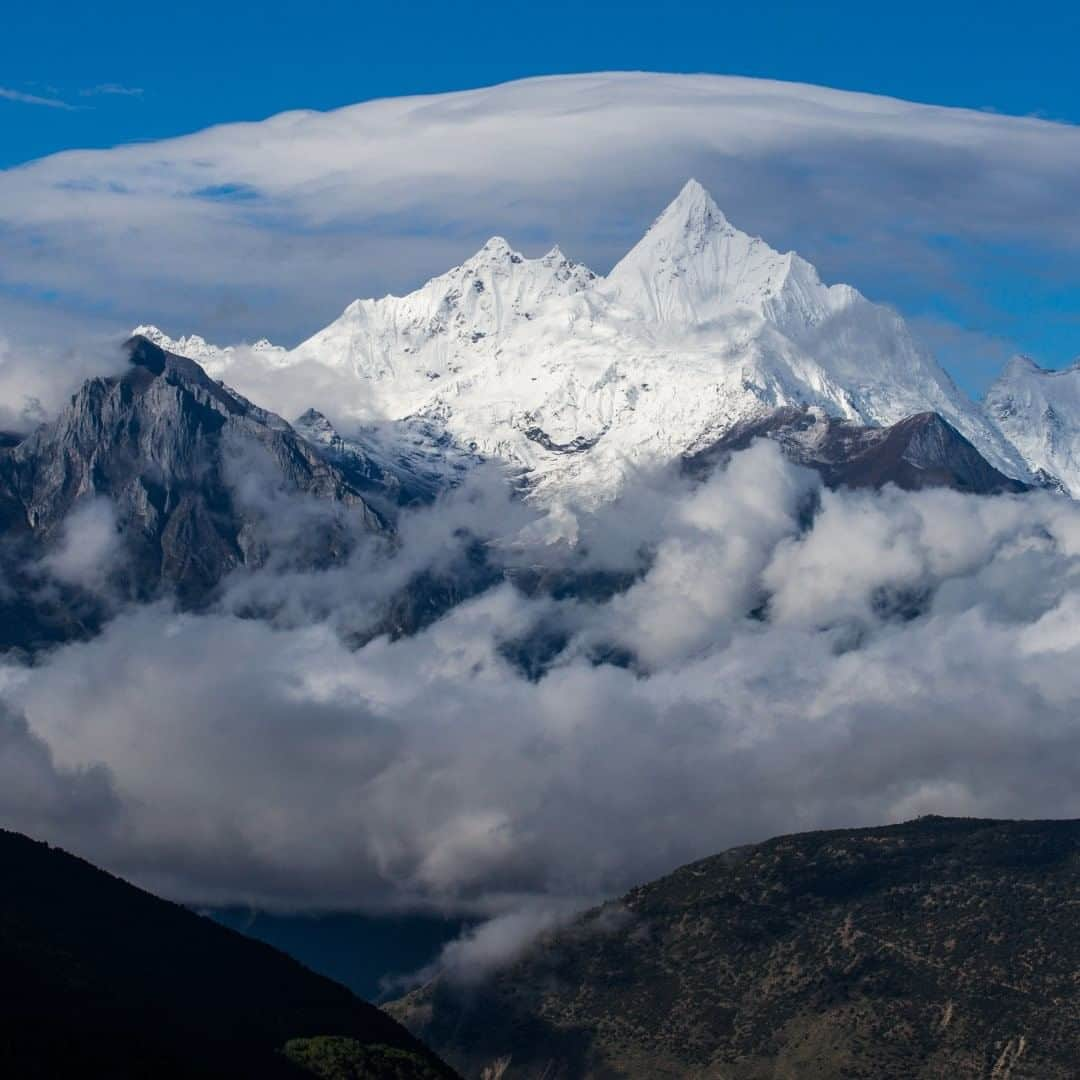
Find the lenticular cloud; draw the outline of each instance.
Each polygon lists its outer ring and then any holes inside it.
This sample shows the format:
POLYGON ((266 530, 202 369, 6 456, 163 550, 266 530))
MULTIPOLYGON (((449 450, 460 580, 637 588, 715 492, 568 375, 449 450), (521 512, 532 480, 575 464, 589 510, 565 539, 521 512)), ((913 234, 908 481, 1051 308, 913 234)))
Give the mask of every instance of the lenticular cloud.
MULTIPOLYGON (((910 299, 914 310, 941 310, 942 293, 967 315, 950 328, 987 323, 985 271, 1015 275, 1016 254, 1028 251, 1049 288, 1071 285, 1080 239, 1075 208, 1080 197, 1080 134, 1071 125, 923 105, 808 86, 732 77, 602 73, 528 80, 464 93, 376 101, 326 113, 292 111, 259 123, 222 125, 178 139, 106 150, 69 152, 0 173, 0 282, 26 302, 0 307, 5 322, 40 331, 58 323, 58 310, 87 324, 119 331, 149 320, 177 335, 195 330, 213 339, 297 342, 357 297, 405 291, 465 257, 495 231, 538 255, 557 241, 571 257, 605 273, 688 175, 697 176, 744 229, 810 257, 830 280, 854 281, 868 295, 910 299), (976 287, 984 305, 975 317, 968 304, 976 287)), ((1039 283, 1028 273, 1023 291, 1032 298, 1039 283)), ((970 339, 981 350, 994 345, 992 336, 970 339)))

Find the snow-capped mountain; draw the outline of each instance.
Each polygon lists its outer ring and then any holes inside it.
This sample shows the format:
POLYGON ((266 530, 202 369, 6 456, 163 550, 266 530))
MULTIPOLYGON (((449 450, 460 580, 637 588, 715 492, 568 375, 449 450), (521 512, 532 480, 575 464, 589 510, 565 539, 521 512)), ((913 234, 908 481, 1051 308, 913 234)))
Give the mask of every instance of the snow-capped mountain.
POLYGON ((542 316, 545 310, 582 292, 596 279, 591 271, 565 258, 557 247, 540 259, 526 259, 497 236, 468 261, 407 296, 354 301, 338 320, 299 346, 290 357, 290 363, 338 366, 370 384, 380 415, 404 415, 430 399, 434 380, 459 376, 481 364, 492 365, 502 344, 519 328, 542 316))
MULTIPOLYGON (((206 371, 216 377, 232 366, 239 347, 232 345, 221 347, 209 343, 196 333, 175 339, 170 338, 157 327, 149 325, 140 325, 131 332, 133 337, 144 337, 160 348, 196 361, 206 371)), ((243 347, 244 351, 260 356, 268 367, 278 363, 284 363, 289 351, 263 338, 250 345, 243 347)))
POLYGON ((557 248, 539 259, 527 259, 496 237, 469 260, 407 296, 355 301, 336 321, 290 352, 264 343, 242 353, 189 338, 174 343, 152 327, 138 330, 173 352, 194 348, 207 370, 244 390, 249 367, 310 373, 312 386, 334 385, 334 400, 310 402, 339 421, 370 424, 406 420, 444 431, 456 446, 529 469, 537 495, 600 499, 616 494, 629 471, 662 463, 710 444, 733 427, 785 407, 812 407, 859 425, 889 425, 918 413, 937 412, 974 444, 993 466, 1012 477, 1027 479, 1031 473, 1015 448, 914 339, 897 313, 866 300, 854 287, 823 284, 813 266, 792 252, 782 254, 731 225, 706 191, 692 179, 606 279, 566 258, 557 248))
POLYGON ((692 179, 636 246, 616 266, 606 280, 620 300, 642 320, 686 326, 700 326, 724 319, 741 309, 751 309, 780 330, 802 330, 816 325, 853 302, 859 295, 848 286, 823 287, 814 267, 794 253, 779 254, 758 237, 752 237, 732 227, 703 187, 692 179))
POLYGON ((1027 357, 1014 357, 986 395, 985 406, 988 415, 1022 455, 1033 471, 1058 482, 1075 498, 1080 496, 1080 359, 1064 370, 1046 370, 1027 357))

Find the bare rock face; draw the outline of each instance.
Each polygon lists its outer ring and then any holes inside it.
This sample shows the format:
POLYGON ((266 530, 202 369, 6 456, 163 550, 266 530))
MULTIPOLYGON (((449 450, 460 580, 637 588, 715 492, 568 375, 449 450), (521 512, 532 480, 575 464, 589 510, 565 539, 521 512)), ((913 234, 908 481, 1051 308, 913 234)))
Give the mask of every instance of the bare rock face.
POLYGON ((498 1065, 505 1080, 832 1080, 840 1077, 886 1080, 957 1078, 1072 1080, 1080 1051, 1080 1008, 1075 987, 1080 955, 1075 909, 1080 887, 1080 821, 997 821, 927 817, 901 825, 790 835, 691 864, 542 937, 507 969, 468 986, 437 980, 389 1007, 389 1011, 467 1076, 498 1065))
POLYGON ((184 606, 200 607, 212 594, 224 575, 238 566, 258 566, 268 557, 274 538, 290 533, 290 558, 311 566, 343 557, 356 530, 379 533, 389 528, 345 475, 281 418, 256 406, 206 374, 194 361, 166 352, 142 337, 128 342, 131 367, 121 376, 88 380, 56 419, 14 446, 0 450, 0 524, 8 540, 22 536, 44 552, 63 542, 73 512, 96 497, 110 504, 124 557, 117 561, 117 584, 133 599, 173 592, 184 606))

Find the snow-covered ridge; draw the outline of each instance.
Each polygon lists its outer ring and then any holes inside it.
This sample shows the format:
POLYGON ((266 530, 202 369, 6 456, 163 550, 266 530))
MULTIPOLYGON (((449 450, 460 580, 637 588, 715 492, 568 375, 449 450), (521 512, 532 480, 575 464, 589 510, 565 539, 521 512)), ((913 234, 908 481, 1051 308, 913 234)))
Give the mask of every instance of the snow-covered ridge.
MULTIPOLYGON (((529 260, 495 237, 468 261, 405 296, 355 301, 338 319, 290 352, 267 343, 219 349, 194 336, 173 342, 154 328, 138 328, 166 348, 190 355, 244 393, 252 371, 303 374, 323 400, 309 401, 341 425, 408 420, 443 430, 456 446, 531 470, 537 495, 600 499, 616 494, 630 470, 662 463, 716 439, 737 424, 784 406, 810 406, 860 424, 889 425, 916 413, 936 411, 973 442, 994 466, 1011 477, 1030 478, 1027 462, 982 410, 959 389, 893 310, 870 303, 850 285, 824 285, 813 266, 793 252, 780 253, 731 225, 706 191, 692 179, 605 279, 555 250, 529 260)), ((258 390, 273 408, 273 381, 262 379, 258 390)))
POLYGON ((987 393, 984 405, 989 416, 1023 456, 1033 471, 1058 481, 1074 498, 1080 497, 1080 359, 1063 370, 1046 370, 1025 356, 1013 358, 987 393))
POLYGON ((219 378, 230 369, 238 352, 242 350, 248 353, 257 354, 270 366, 287 362, 288 350, 273 344, 266 339, 261 339, 249 345, 232 345, 221 347, 209 343, 199 335, 192 334, 175 339, 171 338, 158 328, 151 325, 139 325, 131 333, 145 337, 160 348, 196 361, 213 377, 219 378))
POLYGON ((551 306, 585 290, 597 279, 590 270, 567 259, 557 247, 539 259, 527 259, 500 237, 491 238, 471 259, 406 296, 356 300, 340 318, 302 344, 290 356, 291 363, 323 365, 349 372, 374 392, 373 406, 382 418, 398 418, 414 411, 430 396, 434 380, 456 376, 480 358, 490 358, 516 327, 538 318, 551 306))

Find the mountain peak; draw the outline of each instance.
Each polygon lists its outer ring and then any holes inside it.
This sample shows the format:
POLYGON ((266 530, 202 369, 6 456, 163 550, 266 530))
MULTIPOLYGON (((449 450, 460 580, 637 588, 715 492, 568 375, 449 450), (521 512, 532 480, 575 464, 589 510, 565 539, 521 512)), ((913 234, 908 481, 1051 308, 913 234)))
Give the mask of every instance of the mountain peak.
POLYGON ((1024 354, 1016 354, 1009 361, 1004 370, 1002 377, 1012 378, 1032 373, 1040 374, 1045 370, 1030 357, 1024 354))
MULTIPOLYGON (((208 374, 214 378, 220 377, 228 366, 238 346, 230 345, 220 349, 195 333, 174 339, 154 325, 144 324, 136 327, 131 332, 131 338, 142 338, 169 354, 194 360, 208 374)), ((252 352, 275 358, 285 352, 280 346, 274 345, 264 338, 250 346, 252 352)))
POLYGON ((701 235, 718 228, 732 228, 709 192, 696 179, 690 178, 675 198, 654 222, 649 231, 669 232, 673 230, 688 235, 701 235))
POLYGON ((648 252, 661 260, 678 259, 701 249, 714 234, 741 235, 730 224, 708 191, 696 179, 689 179, 676 196, 653 222, 640 242, 633 250, 648 252))
POLYGON ((328 418, 321 412, 314 408, 309 408, 294 420, 293 424, 294 428, 311 441, 327 443, 338 437, 338 433, 328 418))
POLYGON ((749 308, 769 318, 796 264, 799 269, 799 310, 813 319, 827 304, 825 292, 813 268, 792 253, 781 254, 762 240, 733 227, 704 187, 691 178, 652 225, 639 243, 615 266, 608 279, 624 303, 644 319, 693 325, 712 321, 737 308, 749 308), (816 299, 809 293, 822 293, 816 299))
MULTIPOLYGON (((178 343, 156 326, 151 324, 140 324, 130 331, 129 339, 138 338, 143 338, 160 348, 167 350, 178 343)), ((192 338, 182 340, 195 340, 194 335, 192 338)))
POLYGON ((1080 369, 1080 357, 1075 358, 1071 363, 1058 368, 1050 367, 1045 367, 1026 354, 1016 354, 1009 359, 994 385, 1005 382, 1018 379, 1028 375, 1043 376, 1059 376, 1077 373, 1080 369))
POLYGON ((527 468, 554 493, 556 478, 600 498, 616 492, 627 472, 619 462, 681 455, 752 416, 785 406, 815 406, 856 423, 889 425, 916 412, 938 412, 1004 473, 1025 480, 1030 473, 998 427, 960 393, 930 355, 918 347, 898 314, 870 303, 849 285, 824 285, 811 263, 732 226, 704 186, 691 178, 609 276, 602 279, 555 247, 539 258, 525 257, 495 234, 474 256, 405 295, 355 301, 339 318, 288 353, 194 347, 191 352, 215 378, 290 367, 330 373, 345 397, 334 401, 334 415, 358 421, 422 419, 461 448, 527 468), (550 449, 597 443, 603 438, 597 454, 550 449))
POLYGON ((501 236, 495 235, 488 239, 482 247, 470 258, 463 265, 468 268, 484 265, 499 265, 507 263, 521 263, 525 258, 518 252, 514 250, 506 239, 501 236))

